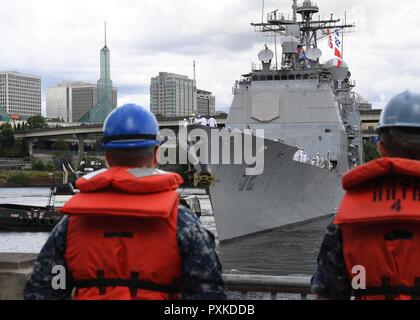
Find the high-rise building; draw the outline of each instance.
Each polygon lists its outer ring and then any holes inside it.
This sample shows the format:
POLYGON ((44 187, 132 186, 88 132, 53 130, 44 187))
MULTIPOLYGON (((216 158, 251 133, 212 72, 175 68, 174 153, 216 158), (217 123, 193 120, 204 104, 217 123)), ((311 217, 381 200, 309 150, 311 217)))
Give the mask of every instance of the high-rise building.
POLYGON ((81 118, 80 122, 95 123, 103 123, 110 112, 116 107, 117 103, 113 101, 113 92, 112 94, 113 86, 112 81, 110 77, 110 51, 107 46, 106 37, 106 23, 105 26, 105 46, 101 49, 100 54, 100 78, 97 83, 97 104, 88 112, 81 118))
POLYGON ((22 74, 18 72, 0 72, 0 105, 9 115, 14 114, 26 117, 41 115, 41 78, 37 76, 22 74))
POLYGON ((201 114, 199 115, 206 116, 215 115, 215 96, 211 94, 213 93, 208 91, 198 89, 197 92, 197 114, 201 114))
MULTIPOLYGON (((65 81, 54 87, 47 88, 46 102, 47 114, 48 118, 57 118, 62 119, 66 122, 77 122, 97 104, 97 98, 98 94, 96 85, 83 82, 73 82, 65 81)), ((112 101, 115 106, 117 103, 117 89, 112 87, 112 101)))
POLYGON ((160 72, 158 76, 151 79, 150 94, 150 108, 152 113, 166 117, 187 116, 195 112, 196 104, 196 85, 194 80, 190 79, 186 76, 164 72, 160 72))

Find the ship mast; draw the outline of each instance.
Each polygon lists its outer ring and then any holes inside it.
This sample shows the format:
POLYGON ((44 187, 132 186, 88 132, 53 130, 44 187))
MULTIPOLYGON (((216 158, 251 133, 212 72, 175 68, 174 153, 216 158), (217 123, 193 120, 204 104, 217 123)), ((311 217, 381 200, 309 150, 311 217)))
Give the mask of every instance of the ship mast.
POLYGON ((302 45, 306 46, 306 49, 317 48, 318 40, 325 38, 327 35, 326 30, 330 29, 331 33, 339 31, 346 33, 353 32, 355 25, 346 23, 340 24, 341 19, 334 19, 332 14, 330 19, 324 20, 319 19, 317 20, 313 19, 314 14, 319 13, 319 7, 311 2, 310 0, 306 0, 300 5, 297 4, 297 0, 293 0, 293 19, 285 19, 285 15, 278 13, 278 9, 272 12, 267 14, 267 21, 259 23, 251 23, 257 32, 269 33, 273 36, 281 35, 282 36, 286 36, 290 35, 288 31, 292 29, 292 26, 298 26, 300 31, 299 40, 302 45), (301 15, 301 20, 298 22, 297 14, 301 15))

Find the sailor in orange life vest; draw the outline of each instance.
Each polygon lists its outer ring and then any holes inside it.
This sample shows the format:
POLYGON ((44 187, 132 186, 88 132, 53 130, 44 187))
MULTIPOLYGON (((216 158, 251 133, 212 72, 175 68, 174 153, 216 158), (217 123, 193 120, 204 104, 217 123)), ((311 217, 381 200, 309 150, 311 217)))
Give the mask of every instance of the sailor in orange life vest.
POLYGON ((157 169, 158 136, 159 130, 156 118, 148 111, 138 106, 130 104, 116 109, 107 117, 104 126, 104 147, 109 168, 92 173, 79 179, 76 184, 80 192, 69 200, 60 211, 66 215, 56 227, 38 257, 33 273, 24 290, 24 299, 63 299, 116 300, 147 299, 151 300, 198 299, 226 299, 220 265, 212 239, 203 227, 195 214, 180 206, 177 189, 184 182, 178 174, 166 172, 157 169), (55 273, 53 269, 56 265, 65 267, 66 278, 64 286, 53 287, 55 273))
POLYGON ((328 228, 319 254, 317 269, 312 279, 312 291, 321 299, 349 299, 353 297, 362 300, 408 300, 420 298, 420 119, 420 94, 412 93, 408 91, 393 97, 382 112, 378 132, 380 136, 378 150, 382 158, 359 167, 346 174, 343 178, 343 186, 346 192, 333 223, 328 228))

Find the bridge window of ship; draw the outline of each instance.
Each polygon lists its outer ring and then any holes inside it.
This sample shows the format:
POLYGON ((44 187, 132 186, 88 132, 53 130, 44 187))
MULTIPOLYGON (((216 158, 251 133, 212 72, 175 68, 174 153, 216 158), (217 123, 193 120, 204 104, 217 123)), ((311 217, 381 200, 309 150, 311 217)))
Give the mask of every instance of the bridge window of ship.
POLYGON ((269 81, 273 81, 273 76, 267 76, 267 80, 269 81))
POLYGON ((289 75, 288 80, 295 80, 295 75, 289 75))
POLYGON ((276 75, 274 78, 274 80, 279 81, 281 79, 279 75, 276 75))
POLYGON ((309 75, 305 74, 304 76, 303 74, 303 79, 306 80, 310 79, 309 78, 309 75))
POLYGON ((266 81, 266 76, 260 76, 259 79, 261 81, 266 81))
POLYGON ((296 80, 301 80, 302 79, 302 75, 301 74, 297 74, 299 75, 296 75, 296 80))
POLYGON ((284 74, 281 78, 281 80, 288 80, 287 76, 285 75, 284 74))
POLYGON ((259 81, 258 76, 253 76, 252 79, 252 81, 258 81, 258 79, 259 81))

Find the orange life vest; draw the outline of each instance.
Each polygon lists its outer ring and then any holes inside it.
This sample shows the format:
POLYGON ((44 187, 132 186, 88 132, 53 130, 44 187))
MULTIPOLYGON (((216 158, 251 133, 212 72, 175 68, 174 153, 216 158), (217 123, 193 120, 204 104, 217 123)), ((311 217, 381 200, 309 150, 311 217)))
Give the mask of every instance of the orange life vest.
POLYGON ((349 279, 353 279, 358 271, 353 267, 363 267, 365 271, 366 288, 353 290, 355 297, 363 300, 394 299, 399 300, 416 299, 420 297, 420 162, 405 159, 393 158, 383 158, 355 169, 343 177, 343 185, 346 192, 334 222, 341 227, 343 238, 343 253, 349 279))
POLYGON ((113 168, 96 172, 81 178, 76 182, 80 192, 68 201, 60 211, 69 216, 66 252, 65 256, 67 265, 76 288, 74 299, 123 299, 141 299, 162 300, 179 298, 179 290, 181 267, 177 238, 177 224, 179 197, 176 190, 183 182, 179 175, 154 169, 113 167, 113 168))

